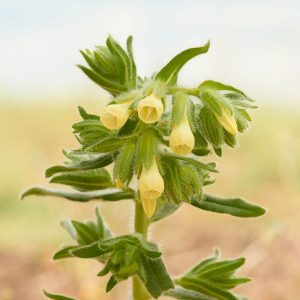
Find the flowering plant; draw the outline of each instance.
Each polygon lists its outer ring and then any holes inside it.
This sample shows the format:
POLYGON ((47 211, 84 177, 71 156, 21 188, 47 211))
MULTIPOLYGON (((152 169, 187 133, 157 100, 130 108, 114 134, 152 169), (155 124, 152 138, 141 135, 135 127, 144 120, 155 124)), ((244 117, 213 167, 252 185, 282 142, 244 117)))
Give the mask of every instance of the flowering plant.
MULTIPOLYGON (((55 260, 73 257, 92 258, 105 266, 97 276, 111 275, 106 287, 107 293, 121 281, 132 277, 133 281, 132 299, 137 300, 144 300, 165 295, 177 299, 195 300, 224 299, 229 300, 242 299, 230 291, 236 286, 249 281, 249 278, 235 276, 235 272, 244 262, 244 258, 232 260, 220 260, 218 250, 213 256, 202 261, 181 277, 172 280, 166 269, 157 245, 148 239, 147 232, 150 225, 174 213, 184 202, 198 209, 228 214, 238 217, 255 217, 265 214, 265 209, 239 198, 223 199, 203 192, 204 187, 214 182, 210 177, 210 173, 217 172, 215 163, 204 163, 199 159, 214 151, 218 156, 222 156, 222 147, 226 144, 231 147, 236 146, 236 133, 245 131, 251 119, 247 110, 254 107, 253 100, 240 90, 229 85, 210 80, 205 81, 194 88, 186 88, 177 84, 177 78, 180 70, 189 60, 208 51, 210 44, 185 50, 173 58, 158 72, 149 78, 142 78, 137 75, 132 49, 132 37, 128 37, 126 50, 109 36, 105 46, 97 46, 94 51, 80 51, 89 67, 79 65, 80 69, 93 81, 111 94, 111 101, 99 115, 89 114, 80 106, 79 111, 82 120, 73 125, 74 133, 80 144, 78 149, 63 152, 69 161, 65 164, 52 167, 46 170, 46 176, 51 182, 70 186, 74 191, 67 191, 37 187, 31 188, 23 193, 22 197, 30 195, 49 195, 61 197, 72 201, 85 202, 92 200, 112 201, 131 200, 135 206, 135 232, 127 235, 115 237, 103 220, 97 207, 96 212, 96 221, 64 221, 63 226, 74 239, 74 244, 60 249, 54 256, 55 260), (105 167, 113 163, 112 175, 105 167)), ((51 299, 72 299, 67 297, 44 292, 51 299)))

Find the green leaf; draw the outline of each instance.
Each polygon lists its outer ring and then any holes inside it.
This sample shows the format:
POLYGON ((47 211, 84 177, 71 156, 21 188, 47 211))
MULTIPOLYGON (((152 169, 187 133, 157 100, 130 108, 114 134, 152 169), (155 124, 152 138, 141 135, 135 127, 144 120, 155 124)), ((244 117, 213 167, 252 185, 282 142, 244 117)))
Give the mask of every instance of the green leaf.
POLYGON ((190 272, 186 275, 192 274, 197 276, 201 276, 206 278, 222 278, 222 276, 226 276, 229 273, 231 273, 240 267, 245 263, 245 259, 243 258, 237 258, 239 259, 232 260, 228 260, 216 262, 212 260, 207 264, 199 266, 198 267, 196 271, 195 272, 195 268, 190 272))
POLYGON ((92 243, 98 240, 98 236, 97 233, 86 224, 83 223, 75 220, 72 220, 72 223, 76 231, 76 238, 79 244, 84 244, 84 245, 92 243))
POLYGON ((171 201, 177 205, 182 201, 182 193, 181 184, 179 176, 179 163, 175 160, 167 159, 163 159, 162 161, 164 169, 164 173, 163 177, 167 179, 164 180, 165 184, 165 187, 164 192, 171 203, 171 201))
POLYGON ((232 289, 241 284, 247 283, 251 281, 251 278, 243 277, 239 277, 241 278, 228 278, 222 279, 224 278, 217 278, 213 280, 217 283, 217 285, 224 289, 232 289))
POLYGON ((46 178, 48 178, 55 174, 60 173, 71 172, 75 171, 88 170, 96 169, 104 167, 112 163, 114 158, 114 154, 112 153, 108 153, 110 154, 106 154, 99 156, 99 157, 88 160, 84 160, 74 163, 69 164, 71 165, 63 166, 54 166, 47 169, 45 173, 46 178))
POLYGON ((114 81, 107 79, 106 77, 99 74, 81 65, 77 65, 89 78, 101 87, 113 95, 117 95, 122 92, 126 90, 126 87, 123 86, 119 84, 114 81))
POLYGON ((99 210, 99 206, 97 206, 95 211, 96 215, 96 231, 98 235, 98 239, 104 239, 111 238, 111 234, 112 235, 109 229, 105 224, 100 214, 99 210))
POLYGON ((175 299, 184 300, 214 300, 214 298, 209 297, 198 292, 191 290, 182 288, 177 286, 175 289, 171 289, 165 292, 164 295, 175 298, 175 299))
POLYGON ((243 96, 248 100, 253 101, 252 99, 247 96, 244 92, 232 86, 221 83, 216 81, 208 80, 200 84, 199 88, 201 89, 199 90, 208 88, 210 89, 224 91, 230 91, 234 92, 243 96))
POLYGON ((173 128, 176 124, 177 126, 183 118, 186 112, 187 99, 187 95, 184 93, 180 93, 182 92, 178 93, 177 94, 175 97, 172 109, 172 120, 171 125, 173 128))
POLYGON ((186 279, 182 278, 184 279, 177 280, 176 283, 181 285, 184 288, 198 292, 203 293, 206 295, 213 297, 213 299, 222 300, 239 300, 233 294, 226 290, 220 288, 212 284, 208 281, 197 279, 191 279, 193 278, 186 279))
POLYGON ((114 74, 115 76, 116 72, 116 68, 114 60, 112 55, 109 51, 107 47, 103 46, 96 46, 96 50, 94 52, 94 56, 98 63, 102 67, 103 71, 104 72, 111 75, 114 74))
POLYGON ((82 191, 87 191, 98 190, 108 188, 113 186, 110 174, 106 169, 100 168, 101 169, 84 170, 69 172, 58 175, 54 177, 50 180, 50 183, 56 183, 71 186, 78 189, 82 191))
POLYGON ((53 259, 56 260, 67 258, 73 257, 72 252, 71 254, 71 250, 75 249, 78 247, 76 246, 68 246, 64 247, 58 251, 54 254, 53 259))
POLYGON ((106 287, 106 291, 107 293, 111 291, 113 288, 118 282, 113 276, 109 279, 109 280, 106 287))
POLYGON ((182 156, 171 153, 164 152, 166 153, 162 153, 161 155, 168 158, 179 160, 181 160, 193 165, 198 168, 201 169, 212 172, 218 173, 218 172, 215 168, 215 163, 209 163, 205 164, 197 160, 190 157, 182 156))
POLYGON ((115 178, 118 178, 121 182, 126 183, 126 186, 130 182, 133 175, 134 163, 135 154, 136 146, 134 142, 128 142, 128 143, 124 145, 124 146, 120 152, 119 156, 115 164, 115 168, 114 172, 115 178))
POLYGON ((178 205, 168 202, 168 200, 167 199, 163 200, 162 197, 158 200, 158 201, 156 210, 154 214, 151 219, 151 223, 156 222, 172 214, 178 209, 178 205))
POLYGON ((121 83, 125 85, 125 86, 129 88, 133 86, 130 85, 131 66, 131 62, 127 54, 118 43, 109 36, 107 39, 106 43, 108 48, 115 58, 116 60, 117 67, 118 67, 120 71, 120 75, 121 83))
POLYGON ((113 137, 102 140, 92 145, 87 148, 87 151, 102 153, 104 153, 114 151, 120 149, 123 145, 131 140, 135 136, 122 136, 120 137, 113 137))
POLYGON ((95 242, 87 245, 81 246, 75 248, 70 251, 72 255, 73 256, 81 258, 94 258, 99 257, 109 252, 107 249, 106 251, 104 250, 99 248, 98 242, 95 242))
POLYGON ((142 269, 139 270, 138 275, 145 285, 148 291, 155 299, 159 297, 166 290, 174 288, 173 283, 162 262, 161 258, 153 259, 147 259, 144 255, 141 258, 142 269))
POLYGON ((245 200, 238 198, 221 198, 211 195, 205 194, 202 201, 195 197, 192 198, 191 202, 193 206, 206 210, 214 212, 221 213, 229 214, 234 216, 246 218, 251 217, 257 217, 265 214, 266 210, 261 207, 245 201, 245 200))
POLYGON ((100 117, 96 115, 90 114, 87 113, 83 107, 79 106, 78 105, 78 110, 82 119, 87 120, 100 120, 100 117))
POLYGON ((80 52, 83 57, 93 71, 97 72, 95 73, 103 74, 101 68, 98 63, 96 59, 95 61, 92 56, 87 52, 83 52, 85 51, 80 50, 80 52))
POLYGON ((75 128, 75 132, 79 132, 84 130, 87 131, 97 131, 99 132, 99 136, 106 135, 110 134, 111 131, 109 130, 100 123, 100 120, 90 119, 86 120, 83 120, 74 124, 72 127, 74 130, 75 128))
POLYGON ((145 130, 140 137, 138 142, 137 161, 137 166, 142 165, 148 170, 151 166, 155 157, 156 147, 156 139, 154 131, 150 128, 150 129, 145 130))
MULTIPOLYGON (((175 283, 184 289, 184 292, 189 291, 195 291, 208 297, 208 299, 229 300, 238 300, 240 298, 228 291, 240 284, 246 283, 251 279, 247 278, 239 278, 235 277, 235 271, 244 264, 245 260, 244 258, 240 258, 232 260, 220 260, 219 251, 215 250, 214 256, 205 259, 199 263, 183 276, 180 278, 175 280, 175 283)), ((181 299, 179 294, 179 299, 181 299)), ((176 292, 175 297, 176 299, 176 292)))
POLYGON ((78 256, 78 250, 81 257, 95 257, 98 255, 104 255, 108 258, 105 266, 98 276, 103 276, 111 272, 113 278, 118 282, 136 274, 138 274, 151 294, 155 297, 158 297, 164 291, 170 288, 173 288, 173 284, 160 258, 161 254, 155 244, 145 241, 141 235, 137 234, 133 235, 127 235, 100 241, 98 243, 98 249, 94 248, 94 245, 86 246, 88 247, 72 250, 73 255, 78 256))
POLYGON ((136 67, 133 54, 132 45, 133 37, 131 36, 129 36, 127 40, 127 50, 129 55, 130 63, 131 76, 131 80, 133 84, 133 87, 136 87, 136 67))
POLYGON ((206 107, 203 107, 200 112, 200 113, 199 117, 200 121, 201 132, 203 135, 214 147, 219 148, 221 144, 222 144, 224 139, 223 130, 222 126, 220 125, 215 116, 214 113, 212 113, 210 109, 206 107))
POLYGON ((177 55, 166 65, 159 71, 156 77, 156 79, 168 82, 176 82, 178 74, 182 67, 190 60, 198 55, 205 53, 208 51, 210 45, 209 41, 208 43, 201 47, 187 49, 177 55))
POLYGON ((27 190, 21 195, 21 199, 22 199, 30 195, 45 196, 53 196, 62 197, 69 200, 73 201, 82 202, 86 202, 92 200, 97 200, 116 201, 126 199, 134 199, 134 193, 130 191, 124 191, 117 189, 109 189, 100 191, 86 192, 73 192, 42 188, 40 187, 34 187, 27 190))
POLYGON ((58 300, 74 300, 76 299, 60 295, 55 294, 51 294, 44 290, 43 293, 44 291, 45 296, 46 296, 51 299, 58 300))

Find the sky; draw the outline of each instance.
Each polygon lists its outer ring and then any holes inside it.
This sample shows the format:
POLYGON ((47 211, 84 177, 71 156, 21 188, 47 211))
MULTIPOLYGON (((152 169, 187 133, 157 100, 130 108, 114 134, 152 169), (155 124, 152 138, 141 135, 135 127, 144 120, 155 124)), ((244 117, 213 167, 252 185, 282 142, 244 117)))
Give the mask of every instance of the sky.
POLYGON ((0 96, 0 101, 16 100, 21 101, 29 101, 38 95, 50 95, 54 99, 63 93, 74 93, 87 90, 94 91, 97 87, 87 79, 74 65, 84 62, 77 50, 104 44, 108 33, 124 44, 128 35, 134 35, 134 51, 140 75, 150 75, 161 68, 170 58, 186 48, 200 46, 210 39, 211 45, 209 53, 191 61, 181 72, 180 83, 190 86, 194 86, 207 79, 212 79, 231 84, 244 90, 254 98, 277 102, 297 102, 300 73, 300 2, 291 0, 279 1, 233 1, 209 0, 135 1, 53 0, 49 1, 43 0, 0 0, 0 96))

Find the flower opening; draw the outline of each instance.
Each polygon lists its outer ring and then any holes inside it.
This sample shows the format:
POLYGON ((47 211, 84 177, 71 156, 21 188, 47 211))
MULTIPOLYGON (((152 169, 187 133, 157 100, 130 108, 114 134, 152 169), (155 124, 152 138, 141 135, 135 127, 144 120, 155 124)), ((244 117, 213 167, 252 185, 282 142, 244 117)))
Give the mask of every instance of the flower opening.
POLYGON ((146 97, 140 101, 137 107, 138 115, 139 119, 143 121, 145 123, 149 124, 157 122, 160 118, 164 111, 164 108, 161 99, 152 94, 150 96, 146 97))
POLYGON ((129 109, 128 108, 130 104, 130 102, 126 102, 126 103, 117 104, 113 104, 106 106, 104 110, 101 114, 100 116, 102 124, 107 128, 112 130, 119 129, 125 124, 128 119, 130 115, 129 109))

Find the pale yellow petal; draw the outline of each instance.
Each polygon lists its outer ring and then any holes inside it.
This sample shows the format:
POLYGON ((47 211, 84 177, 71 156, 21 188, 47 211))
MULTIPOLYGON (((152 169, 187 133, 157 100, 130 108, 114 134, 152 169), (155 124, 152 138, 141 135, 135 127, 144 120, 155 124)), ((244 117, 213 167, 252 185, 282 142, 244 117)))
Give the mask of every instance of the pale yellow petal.
POLYGON ((164 110, 163 105, 161 99, 153 95, 149 95, 151 96, 146 97, 140 101, 137 107, 137 108, 139 119, 145 123, 149 124, 157 122, 160 118, 163 113, 164 110))
POLYGON ((174 152, 175 153, 179 155, 185 155, 191 153, 195 145, 195 141, 194 136, 190 127, 187 117, 184 117, 182 121, 177 125, 174 126, 171 132, 169 139, 169 144, 171 148, 174 152))
POLYGON ((106 128, 116 130, 114 129, 119 129, 125 124, 128 119, 130 115, 130 113, 128 109, 128 103, 125 103, 121 104, 113 104, 106 106, 100 116, 102 124, 106 127, 106 128))
POLYGON ((225 108, 223 108, 222 111, 222 115, 215 114, 216 117, 218 121, 226 131, 232 135, 236 135, 238 131, 237 124, 233 115, 229 109, 225 108))
POLYGON ((156 209, 156 204, 157 200, 155 199, 150 199, 142 198, 142 205, 145 213, 147 217, 148 218, 150 219, 153 215, 156 209))

